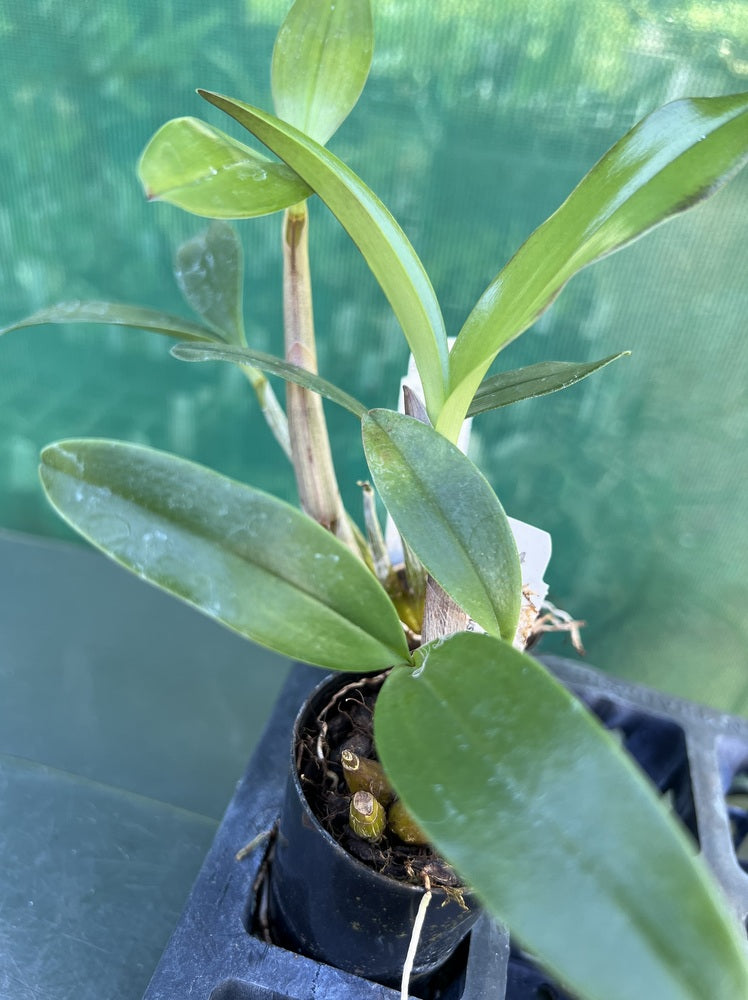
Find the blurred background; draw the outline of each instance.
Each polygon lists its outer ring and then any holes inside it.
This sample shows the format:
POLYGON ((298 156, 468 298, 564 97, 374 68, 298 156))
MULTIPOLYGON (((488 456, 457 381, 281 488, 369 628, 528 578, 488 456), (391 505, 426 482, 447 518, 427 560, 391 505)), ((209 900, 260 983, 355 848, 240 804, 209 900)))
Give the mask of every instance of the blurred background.
MULTIPOLYGON (((293 500, 293 480, 241 375, 226 365, 187 365, 172 359, 167 339, 122 329, 69 326, 18 331, 0 340, 0 505, 2 612, 0 616, 0 802, 10 839, 3 868, 46 884, 54 869, 60 898, 86 899, 71 859, 80 844, 99 892, 116 901, 109 923, 148 928, 148 939, 112 949, 103 915, 80 917, 75 977, 27 971, 40 946, 15 936, 13 966, 0 967, 1 996, 139 996, 287 667, 177 606, 85 551, 47 508, 37 481, 37 452, 51 440, 71 436, 120 437, 166 448, 293 500), (141 866, 133 883, 112 876, 123 856, 141 866)), ((745 488, 748 386, 748 170, 708 203, 578 276, 532 330, 500 356, 507 369, 542 360, 594 360, 627 348, 633 355, 563 393, 486 414, 474 423, 473 451, 510 514, 552 533, 551 600, 588 624, 583 634, 590 664, 737 713, 748 713, 748 514, 745 488)), ((538 0, 373 0, 377 42, 371 77, 358 107, 330 144, 392 209, 430 272, 452 336, 498 269, 615 140, 651 109, 680 96, 725 94, 748 89, 748 7, 739 0, 538 0)), ((143 198, 134 172, 138 156, 153 132, 169 118, 195 114, 247 142, 249 136, 194 94, 198 85, 270 108, 269 57, 288 0, 68 0, 0 0, 0 83, 5 102, 0 160, 0 327, 59 300, 94 298, 141 304, 187 315, 171 273, 174 249, 207 223, 143 198)), ((321 373, 370 405, 393 405, 408 353, 389 307, 347 237, 320 204, 312 204, 312 250, 321 373)), ((237 224, 244 244, 248 336, 255 347, 281 354, 279 216, 237 224)), ((328 413, 344 498, 358 512, 358 480, 365 474, 356 419, 331 406, 328 413)), ((19 882, 4 929, 23 927, 34 893, 19 882)), ((544 648, 573 655, 566 637, 556 636, 544 648)), ((70 976, 69 951, 58 957, 70 976)))
MULTIPOLYGON (((550 576, 552 601, 588 622, 584 637, 589 660, 602 668, 737 711, 747 710, 748 522, 744 489, 748 424, 747 261, 748 172, 711 202, 576 278, 537 326, 500 357, 505 368, 545 359, 591 360, 627 348, 633 355, 569 391, 486 415, 475 423, 474 450, 510 514, 550 530, 555 544, 550 576)), ((543 2, 463 0, 375 0, 376 49, 372 75, 358 107, 331 143, 392 209, 427 266, 453 336, 488 281, 610 145, 647 111, 678 96, 731 93, 748 87, 748 10, 741 2, 543 2)), ((269 107, 269 58, 286 0, 189 0, 78 2, 27 1, 0 5, 0 77, 6 104, 2 150, 0 326, 60 299, 99 297, 185 313, 170 272, 174 248, 205 224, 169 206, 145 203, 135 176, 136 160, 151 134, 168 118, 196 114, 244 140, 249 136, 194 94, 198 85, 269 107)), ((37 488, 38 448, 59 436, 120 436, 176 451, 293 499, 291 471, 272 443, 242 378, 228 366, 187 366, 170 358, 166 339, 113 328, 48 328, 12 334, 0 346, 0 527, 43 536, 66 535, 37 488)), ((312 246, 321 371, 370 405, 392 405, 407 351, 391 312, 347 237, 320 204, 314 204, 312 246)), ((247 327, 255 347, 281 353, 279 215, 238 224, 246 252, 247 327)), ((363 467, 355 420, 331 406, 329 415, 345 499, 356 510, 363 467)))

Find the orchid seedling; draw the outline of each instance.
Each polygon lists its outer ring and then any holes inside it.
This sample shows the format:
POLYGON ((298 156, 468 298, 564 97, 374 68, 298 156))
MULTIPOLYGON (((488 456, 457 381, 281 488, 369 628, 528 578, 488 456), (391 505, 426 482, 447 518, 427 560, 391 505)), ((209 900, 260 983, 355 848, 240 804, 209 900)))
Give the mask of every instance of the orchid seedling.
POLYGON ((171 354, 182 361, 234 363, 246 375, 280 447, 293 464, 301 509, 176 456, 120 441, 67 439, 42 450, 41 480, 52 505, 79 533, 122 565, 257 643, 329 671, 390 672, 377 701, 374 728, 380 763, 409 815, 493 914, 581 1000, 729 1000, 748 995, 748 962, 742 934, 684 830, 617 742, 538 661, 514 646, 524 584, 514 536, 503 508, 487 478, 455 444, 465 421, 492 409, 564 389, 608 366, 625 352, 587 363, 548 361, 510 372, 501 368, 501 352, 544 313, 575 274, 711 195, 734 175, 748 158, 748 94, 678 100, 653 111, 614 145, 498 272, 469 314, 450 351, 442 313, 426 270, 394 216, 351 168, 326 147, 364 88, 374 47, 369 0, 296 0, 278 33, 272 59, 273 114, 231 97, 200 89, 200 97, 224 112, 265 148, 263 152, 192 116, 166 122, 146 145, 137 169, 147 197, 215 221, 177 251, 175 275, 194 320, 107 302, 57 304, 7 329, 50 323, 94 323, 150 330, 177 340, 171 354), (415 360, 421 391, 409 393, 404 414, 388 408, 394 389, 384 384, 374 407, 327 380, 317 369, 308 244, 309 200, 318 199, 343 226, 384 292, 415 360), (271 356, 248 345, 243 324, 241 242, 228 220, 241 220, 282 212, 283 348, 271 356), (370 471, 362 525, 342 506, 322 399, 347 409, 370 471), (392 566, 376 517, 374 490, 404 539, 405 566, 392 566), (267 376, 286 381, 285 406, 276 397, 267 376))

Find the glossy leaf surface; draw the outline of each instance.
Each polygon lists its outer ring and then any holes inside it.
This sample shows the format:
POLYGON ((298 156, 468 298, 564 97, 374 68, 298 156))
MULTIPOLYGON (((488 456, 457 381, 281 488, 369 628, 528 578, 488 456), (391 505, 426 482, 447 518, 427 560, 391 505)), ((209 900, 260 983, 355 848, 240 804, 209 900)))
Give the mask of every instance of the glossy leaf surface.
POLYGON ((520 607, 522 581, 516 544, 503 508, 486 479, 461 451, 426 424, 389 410, 372 410, 363 420, 363 443, 374 484, 402 536, 435 580, 481 627, 494 634, 514 638, 520 607))
POLYGON ((621 352, 598 361, 585 363, 569 362, 543 362, 512 371, 503 372, 483 380, 476 393, 468 411, 468 417, 517 402, 555 392, 572 385, 630 352, 621 352))
POLYGON ((182 244, 177 250, 174 269, 177 282, 184 298, 195 312, 199 315, 229 343, 241 344, 245 342, 242 311, 243 297, 243 256, 241 243, 234 229, 228 223, 215 221, 205 230, 182 244))
POLYGON ((416 670, 395 670, 382 688, 375 710, 375 735, 379 753, 396 790, 437 847, 479 891, 485 905, 576 995, 585 1000, 730 1000, 748 995, 748 969, 744 937, 722 903, 692 845, 620 746, 538 662, 490 636, 460 633, 424 648, 423 661, 416 670))
POLYGON ((138 174, 148 198, 167 202, 199 216, 224 219, 250 218, 276 212, 305 199, 312 192, 285 164, 272 161, 215 128, 195 118, 184 117, 169 121, 156 132, 147 145, 138 164, 138 174))
POLYGON ((446 389, 448 360, 446 335, 442 316, 433 288, 422 264, 404 233, 386 208, 366 185, 341 161, 321 146, 289 125, 258 109, 221 95, 200 90, 201 96, 237 120, 303 178, 325 203, 355 242, 387 297, 402 327, 415 360, 424 388, 428 408, 433 420, 440 409, 446 389))
POLYGON ((635 240, 654 226, 707 198, 741 168, 748 156, 748 93, 725 97, 686 99, 667 104, 641 121, 600 160, 557 211, 533 233, 485 291, 468 318, 451 352, 451 394, 437 426, 451 437, 457 432, 481 379, 499 350, 526 329, 553 301, 567 281, 582 268, 635 240))
POLYGON ((196 345, 180 344, 172 348, 171 353, 178 359, 192 362, 213 361, 225 361, 243 365, 251 365, 261 370, 312 390, 343 407, 360 418, 367 412, 366 407, 353 397, 325 379, 299 366, 295 365, 275 356, 249 348, 227 347, 220 345, 202 345, 196 349, 196 345))
POLYGON ((324 145, 355 106, 368 76, 373 50, 373 27, 369 0, 295 0, 279 31, 273 51, 271 78, 274 103, 277 116, 324 145))
POLYGON ((221 335, 208 328, 191 322, 180 317, 145 308, 101 301, 72 301, 60 303, 42 310, 0 331, 0 335, 22 328, 48 324, 94 323, 108 325, 120 325, 159 333, 189 341, 222 341, 221 335))
POLYGON ((372 574, 344 545, 304 514, 273 497, 166 453, 118 442, 79 439, 51 445, 42 452, 41 478, 49 499, 64 519, 89 541, 136 574, 188 602, 206 614, 260 644, 291 657, 332 669, 369 671, 410 660, 402 629, 392 604, 372 574))

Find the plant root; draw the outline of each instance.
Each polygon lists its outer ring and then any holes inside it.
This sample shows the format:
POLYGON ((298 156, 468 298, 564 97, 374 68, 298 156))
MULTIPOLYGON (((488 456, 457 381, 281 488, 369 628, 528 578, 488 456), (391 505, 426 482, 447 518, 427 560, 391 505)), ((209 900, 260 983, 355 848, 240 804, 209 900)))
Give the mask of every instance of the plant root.
POLYGON ((427 910, 432 898, 431 885, 429 875, 424 875, 424 881, 425 891, 418 908, 402 973, 400 1000, 408 1000, 410 979, 420 938, 427 910))
POLYGON ((559 632, 565 632, 569 633, 572 645, 576 652, 581 656, 585 656, 585 650, 581 638, 580 630, 586 625, 586 621, 573 619, 571 615, 546 600, 543 604, 541 610, 546 612, 536 619, 528 637, 525 648, 529 650, 539 639, 544 633, 559 632))

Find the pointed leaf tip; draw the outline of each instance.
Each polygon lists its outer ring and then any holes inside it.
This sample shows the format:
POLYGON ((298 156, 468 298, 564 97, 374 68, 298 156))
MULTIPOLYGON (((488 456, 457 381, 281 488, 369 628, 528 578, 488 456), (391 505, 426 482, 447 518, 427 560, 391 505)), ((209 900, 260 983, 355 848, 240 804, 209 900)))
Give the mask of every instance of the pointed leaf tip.
POLYGON ((50 502, 74 529, 120 564, 248 638, 285 655, 331 669, 372 671, 410 660, 407 644, 395 608, 371 572, 334 536, 291 505, 195 464, 159 451, 115 441, 70 440, 46 447, 42 453, 41 478, 50 502))
POLYGON ((748 157, 748 92, 720 97, 684 99, 664 105, 645 117, 602 157, 554 214, 529 237, 484 292, 460 331, 450 357, 451 371, 450 392, 437 425, 445 434, 460 426, 479 383, 498 352, 539 318, 573 276, 590 264, 625 246, 655 227, 713 194, 742 168, 748 157))

